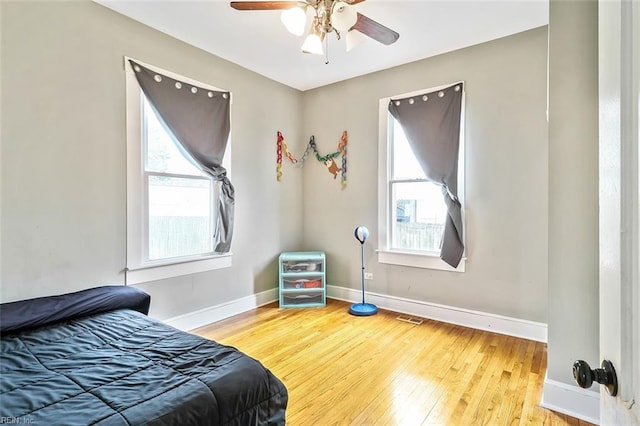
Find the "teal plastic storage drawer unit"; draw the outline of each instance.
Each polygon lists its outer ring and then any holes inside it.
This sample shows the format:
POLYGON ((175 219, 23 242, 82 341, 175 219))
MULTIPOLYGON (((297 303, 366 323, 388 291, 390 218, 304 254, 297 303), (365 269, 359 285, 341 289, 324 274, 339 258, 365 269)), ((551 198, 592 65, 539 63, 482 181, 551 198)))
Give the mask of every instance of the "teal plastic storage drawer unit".
POLYGON ((288 252, 280 254, 279 261, 279 303, 280 307, 291 308, 295 308, 325 306, 326 302, 326 279, 325 256, 324 252, 288 252))

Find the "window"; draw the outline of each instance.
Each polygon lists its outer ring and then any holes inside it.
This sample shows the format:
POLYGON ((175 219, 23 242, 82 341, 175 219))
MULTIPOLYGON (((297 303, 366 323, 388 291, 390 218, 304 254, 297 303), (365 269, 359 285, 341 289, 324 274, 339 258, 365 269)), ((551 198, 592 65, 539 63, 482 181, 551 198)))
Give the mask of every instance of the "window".
MULTIPOLYGON (((175 139, 170 131, 164 126, 141 89, 127 59, 126 61, 127 117, 127 264, 126 277, 127 285, 230 266, 231 254, 222 255, 214 253, 212 236, 217 214, 215 201, 221 185, 204 172, 175 139)), ((229 166, 229 152, 225 156, 224 165, 229 166)), ((177 76, 173 78, 188 81, 185 77, 177 76)), ((164 75, 171 74, 166 71, 156 70, 164 75)), ((193 82, 200 87, 207 87, 201 83, 193 82)))
POLYGON ((392 157, 389 184, 390 200, 392 216, 390 225, 390 248, 394 250, 410 250, 430 253, 436 256, 439 252, 447 213, 440 187, 428 181, 414 154, 398 121, 389 116, 389 149, 392 157))
MULTIPOLYGON (((387 263, 417 267, 458 271, 463 272, 465 267, 464 256, 457 268, 452 267, 440 259, 440 252, 446 219, 448 215, 441 186, 428 181, 414 153, 400 124, 389 112, 388 107, 391 98, 380 99, 379 174, 379 241, 378 260, 382 263, 387 263)), ((458 158, 458 196, 462 201, 464 193, 464 101, 463 95, 462 108, 460 148, 458 158)), ((440 87, 392 97, 395 99, 413 96, 420 97, 424 94, 440 90, 440 87)))
POLYGON ((147 218, 145 225, 146 243, 144 247, 148 261, 163 261, 188 256, 208 254, 213 252, 212 242, 214 208, 213 199, 213 180, 192 163, 190 156, 181 149, 161 123, 145 96, 141 93, 143 109, 142 130, 144 161, 144 188, 146 195, 143 200, 147 218))

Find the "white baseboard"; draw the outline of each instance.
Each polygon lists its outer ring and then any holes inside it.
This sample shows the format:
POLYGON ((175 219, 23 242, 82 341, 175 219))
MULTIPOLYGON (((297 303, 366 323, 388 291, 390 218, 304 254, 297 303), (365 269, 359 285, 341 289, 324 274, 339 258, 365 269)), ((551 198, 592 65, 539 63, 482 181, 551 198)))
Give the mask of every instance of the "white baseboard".
POLYGON ((599 424, 600 410, 600 397, 599 393, 589 390, 584 389, 546 378, 545 377, 542 399, 540 405, 545 408, 571 416, 595 424, 599 424))
MULTIPOLYGON (((477 311, 407 299, 386 295, 366 292, 367 301, 388 310, 463 326, 547 343, 547 328, 546 324, 477 311)), ((266 291, 164 320, 168 324, 181 330, 191 330, 250 310, 278 300, 278 289, 274 288, 266 291)), ((327 297, 350 302, 361 302, 361 292, 353 289, 327 285, 327 297)))
POLYGON ((187 331, 195 329, 214 322, 222 320, 278 300, 278 289, 274 288, 266 291, 217 305, 174 317, 163 321, 164 322, 180 330, 187 331))
MULTIPOLYGON (((366 301, 384 309, 453 324, 527 339, 547 343, 547 324, 514 318, 488 313, 426 302, 413 300, 387 295, 366 292, 366 301)), ((352 302, 360 302, 362 298, 361 291, 343 287, 327 285, 327 297, 352 302)))

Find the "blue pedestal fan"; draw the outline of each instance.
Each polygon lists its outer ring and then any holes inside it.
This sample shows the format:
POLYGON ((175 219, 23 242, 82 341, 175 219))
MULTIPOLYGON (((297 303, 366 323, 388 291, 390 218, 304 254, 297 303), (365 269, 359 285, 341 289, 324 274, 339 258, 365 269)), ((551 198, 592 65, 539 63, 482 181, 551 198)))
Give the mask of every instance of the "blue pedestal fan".
POLYGON ((369 303, 365 303, 365 277, 364 254, 364 244, 369 234, 368 230, 365 226, 360 226, 355 229, 354 234, 355 238, 359 241, 361 245, 362 283, 362 303, 356 303, 352 305, 349 310, 350 314, 358 316, 369 316, 377 313, 378 309, 375 305, 369 303))

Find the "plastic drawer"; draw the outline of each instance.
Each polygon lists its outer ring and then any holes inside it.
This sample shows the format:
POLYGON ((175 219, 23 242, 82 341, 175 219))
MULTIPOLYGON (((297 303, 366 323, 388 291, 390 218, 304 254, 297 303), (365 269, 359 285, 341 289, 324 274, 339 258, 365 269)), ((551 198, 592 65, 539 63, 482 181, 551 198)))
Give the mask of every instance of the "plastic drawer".
POLYGON ((320 288, 324 288, 324 284, 322 275, 317 276, 308 276, 302 277, 298 276, 292 277, 283 277, 282 282, 282 287, 284 290, 289 289, 305 289, 320 288))
POLYGON ((306 260, 292 260, 284 261, 282 265, 283 273, 300 272, 323 272, 323 262, 315 259, 311 260, 306 260))
POLYGON ((283 306, 319 306, 324 305, 324 292, 320 291, 308 292, 289 292, 283 291, 282 298, 282 302, 283 306))

